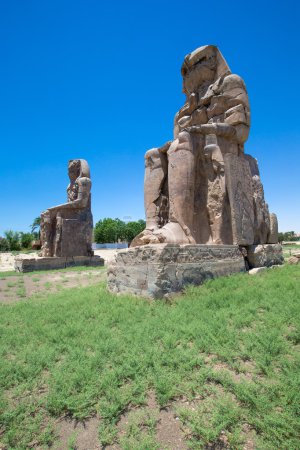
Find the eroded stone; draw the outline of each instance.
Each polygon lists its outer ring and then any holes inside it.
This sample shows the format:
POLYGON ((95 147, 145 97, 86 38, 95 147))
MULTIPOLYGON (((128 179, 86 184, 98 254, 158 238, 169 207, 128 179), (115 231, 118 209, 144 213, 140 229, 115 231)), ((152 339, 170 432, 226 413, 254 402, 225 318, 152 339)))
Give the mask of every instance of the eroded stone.
POLYGON ((41 256, 46 257, 60 257, 89 256, 93 256, 92 245, 92 240, 93 220, 91 210, 91 187, 90 170, 87 162, 82 159, 69 160, 68 168, 68 172, 70 180, 67 190, 67 203, 52 207, 48 209, 41 214, 41 241, 42 247, 41 252, 41 256))
POLYGON ((238 247, 233 245, 195 245, 157 244, 137 247, 119 251, 114 262, 108 269, 108 288, 114 293, 127 292, 153 298, 161 298, 175 292, 179 292, 186 286, 191 284, 198 285, 209 279, 221 276, 245 271, 244 258, 238 247))
POLYGON ((233 244, 245 246, 278 242, 277 219, 275 214, 269 214, 268 206, 265 200, 257 162, 252 156, 244 154, 244 144, 247 140, 250 128, 250 107, 246 87, 241 77, 232 73, 222 54, 217 47, 209 45, 198 48, 185 57, 181 70, 183 81, 183 91, 186 95, 186 102, 175 116, 174 127, 174 140, 162 146, 149 150, 145 156, 145 194, 146 230, 132 241, 132 246, 163 243, 178 244, 233 244))

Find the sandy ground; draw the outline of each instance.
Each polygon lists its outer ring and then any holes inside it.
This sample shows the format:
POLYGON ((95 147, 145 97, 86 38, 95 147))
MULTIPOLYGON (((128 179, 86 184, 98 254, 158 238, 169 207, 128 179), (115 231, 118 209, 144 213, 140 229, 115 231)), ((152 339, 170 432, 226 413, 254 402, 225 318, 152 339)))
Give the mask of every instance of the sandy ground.
POLYGON ((89 269, 83 268, 82 270, 70 271, 65 270, 61 271, 38 272, 32 273, 19 274, 15 276, 0 277, 0 303, 5 304, 24 300, 37 294, 44 295, 57 292, 63 289, 68 289, 76 287, 83 287, 95 284, 106 279, 106 272, 105 268, 89 269))
MULTIPOLYGON (((7 252, 0 252, 0 272, 13 271, 14 269, 14 260, 15 256, 11 253, 7 252)), ((112 249, 102 249, 100 250, 95 250, 95 255, 98 255, 104 258, 106 264, 111 261, 114 257, 114 255, 120 250, 112 249)), ((33 252, 29 253, 23 255, 27 257, 29 256, 36 257, 38 254, 38 252, 33 252)), ((22 257, 22 254, 17 255, 22 257)))

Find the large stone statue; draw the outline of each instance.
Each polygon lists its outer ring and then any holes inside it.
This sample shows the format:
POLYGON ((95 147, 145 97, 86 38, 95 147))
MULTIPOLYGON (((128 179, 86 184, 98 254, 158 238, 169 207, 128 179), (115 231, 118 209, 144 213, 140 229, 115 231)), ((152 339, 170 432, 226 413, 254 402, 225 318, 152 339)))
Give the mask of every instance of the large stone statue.
POLYGON ((60 269, 73 266, 104 266, 104 259, 97 255, 95 257, 92 248, 93 217, 91 211, 91 187, 90 170, 87 162, 83 159, 75 159, 69 161, 68 168, 68 172, 70 180, 67 190, 67 202, 60 205, 49 208, 41 214, 41 223, 40 227, 41 241, 42 246, 40 255, 37 257, 28 256, 15 258, 15 270, 21 272, 28 272, 38 270, 60 269))
POLYGON ((146 216, 146 229, 133 240, 130 249, 120 251, 108 269, 108 288, 114 292, 128 292, 153 298, 160 298, 180 290, 188 284, 200 284, 207 279, 243 271, 254 267, 279 265, 283 260, 281 247, 278 243, 278 228, 276 214, 270 214, 265 199, 257 162, 252 156, 244 154, 244 144, 248 137, 250 126, 250 110, 248 96, 244 82, 238 75, 232 74, 226 62, 217 47, 209 45, 197 49, 185 57, 181 70, 183 78, 183 91, 186 95, 186 102, 175 116, 174 139, 161 147, 148 150, 145 156, 145 175, 144 196, 146 216))
POLYGON ((68 172, 70 180, 67 190, 67 195, 68 199, 67 203, 52 207, 41 214, 41 241, 42 245, 41 256, 46 257, 92 256, 93 252, 91 246, 92 240, 93 220, 91 210, 91 187, 90 172, 88 164, 84 159, 75 159, 69 161, 68 168, 68 172))
POLYGON ((181 70, 183 78, 183 91, 186 95, 186 102, 175 116, 174 133, 174 140, 161 147, 149 150, 145 156, 145 190, 146 230, 132 242, 132 246, 160 243, 195 244, 237 244, 243 246, 267 243, 270 235, 277 243, 277 238, 270 229, 270 219, 256 160, 249 155, 244 155, 244 144, 248 137, 250 125, 250 110, 248 96, 244 82, 238 75, 232 74, 226 62, 217 47, 209 45, 197 49, 185 57, 181 70))

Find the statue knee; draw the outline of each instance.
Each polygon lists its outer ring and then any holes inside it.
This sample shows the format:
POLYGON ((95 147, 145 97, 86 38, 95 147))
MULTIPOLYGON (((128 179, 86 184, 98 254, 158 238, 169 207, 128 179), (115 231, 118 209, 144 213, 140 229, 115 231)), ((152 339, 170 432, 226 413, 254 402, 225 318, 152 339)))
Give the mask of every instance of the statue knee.
POLYGON ((180 150, 183 151, 193 152, 193 145, 191 135, 189 132, 185 131, 181 131, 178 135, 177 139, 174 140, 169 148, 168 153, 169 156, 175 153, 180 150))
POLYGON ((158 148, 155 148, 148 150, 145 155, 145 165, 146 169, 148 167, 152 169, 161 168, 164 164, 165 155, 160 152, 158 148))

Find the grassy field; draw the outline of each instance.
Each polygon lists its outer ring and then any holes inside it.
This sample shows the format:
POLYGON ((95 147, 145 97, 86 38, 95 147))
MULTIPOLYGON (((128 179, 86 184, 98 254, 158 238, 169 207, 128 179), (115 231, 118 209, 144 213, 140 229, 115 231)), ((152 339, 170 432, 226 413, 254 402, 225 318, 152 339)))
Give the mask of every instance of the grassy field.
MULTIPOLYGON (((167 449, 156 437, 160 414, 171 412, 179 424, 186 448, 279 449, 299 449, 299 363, 299 323, 300 271, 298 266, 287 266, 282 268, 271 269, 257 276, 239 275, 213 280, 200 287, 192 287, 171 302, 163 301, 152 302, 128 296, 117 297, 106 292, 105 283, 89 287, 61 291, 46 298, 38 298, 0 307, 0 448, 14 449, 47 448, 58 442, 58 418, 68 417, 80 420, 91 418, 97 419, 97 432, 102 446, 134 450, 167 449), (156 401, 155 407, 150 405, 151 395, 156 401)), ((72 435, 64 448, 75 449, 76 435, 72 435)))
POLYGON ((300 253, 300 245, 295 244, 293 245, 283 245, 282 248, 284 258, 287 259, 294 253, 300 253))

